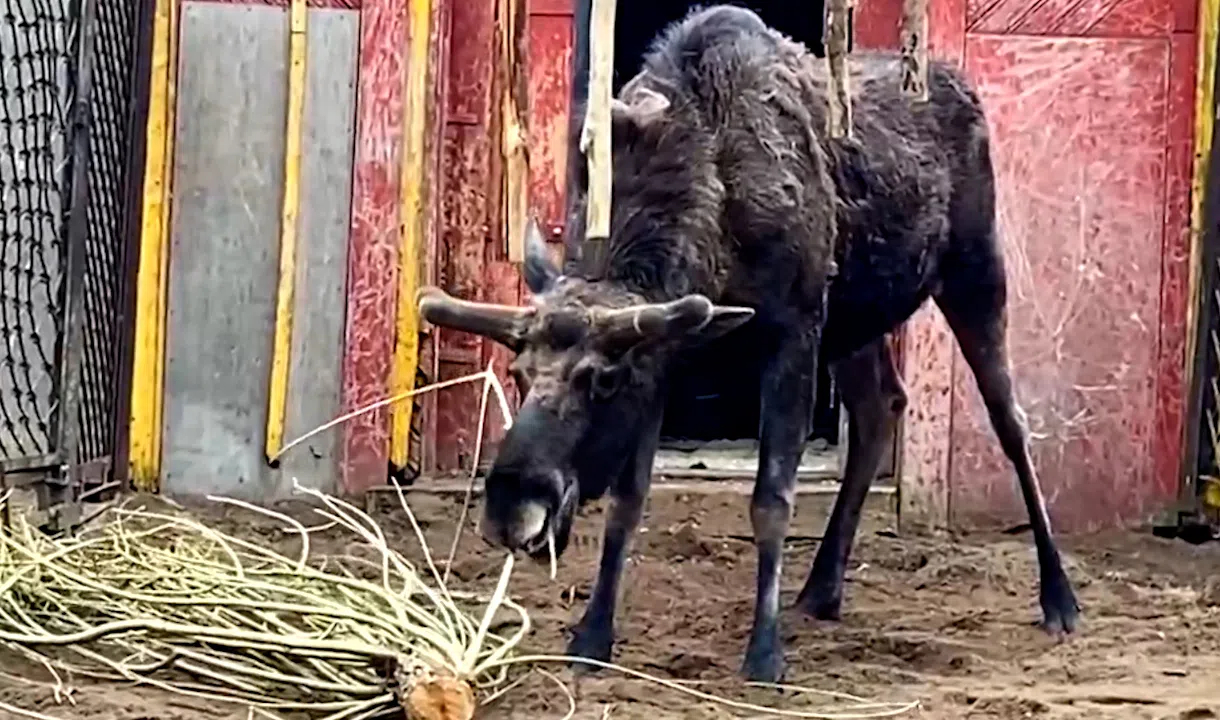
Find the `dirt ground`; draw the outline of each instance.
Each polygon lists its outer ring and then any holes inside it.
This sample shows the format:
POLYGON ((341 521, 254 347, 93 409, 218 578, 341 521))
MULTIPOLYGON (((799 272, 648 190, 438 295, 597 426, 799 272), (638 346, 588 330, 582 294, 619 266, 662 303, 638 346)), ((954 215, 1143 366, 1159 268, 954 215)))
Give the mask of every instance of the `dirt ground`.
MULTIPOLYGON (((1148 532, 1115 532, 1061 540, 1084 611, 1084 625, 1076 635, 1060 643, 1036 629, 1036 564, 1028 537, 999 535, 933 539, 897 537, 892 531, 893 514, 881 508, 870 511, 850 570, 842 624, 812 622, 791 613, 786 619, 790 682, 885 701, 919 700, 921 707, 903 717, 949 719, 1071 718, 1200 720, 1220 717, 1220 544, 1197 546, 1154 538, 1148 532)), ((734 682, 752 610, 754 562, 741 494, 657 492, 628 570, 627 593, 621 606, 616 661, 663 677, 710 681, 717 692, 793 708, 827 702, 739 686, 734 682)), ((511 589, 538 625, 527 650, 561 653, 565 629, 577 617, 589 590, 597 558, 601 510, 591 508, 579 523, 573 545, 553 583, 544 567, 520 563, 511 589)), ((205 720, 246 718, 246 711, 175 698, 149 689, 88 685, 75 689, 75 706, 59 704, 42 688, 0 679, 0 702, 64 718, 103 720, 205 720)), ((631 680, 607 676, 579 680, 577 718, 587 720, 684 720, 745 717, 631 680)), ((487 720, 545 720, 564 717, 568 699, 540 677, 528 682, 480 715, 487 720)), ((802 496, 790 546, 785 599, 790 601, 808 569, 829 501, 825 496, 802 496)), ((435 547, 448 547, 461 499, 415 493, 411 500, 435 547)), ((497 577, 502 560, 468 532, 453 572, 464 582, 487 588, 497 577)), ((285 542, 277 531, 251 522, 249 515, 208 511, 225 531, 255 532, 267 543, 285 542)), ((406 522, 385 499, 378 514, 387 532, 405 548, 414 546, 406 522)), ((0 670, 13 674, 21 667, 0 656, 0 670)), ((329 552, 343 552, 333 539, 329 552)))

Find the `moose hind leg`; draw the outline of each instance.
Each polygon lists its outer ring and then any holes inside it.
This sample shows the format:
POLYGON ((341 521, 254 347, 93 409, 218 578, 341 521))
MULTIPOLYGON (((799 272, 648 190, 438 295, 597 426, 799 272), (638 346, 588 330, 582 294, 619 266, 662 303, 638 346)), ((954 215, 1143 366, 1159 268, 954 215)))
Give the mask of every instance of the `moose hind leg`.
POLYGON ((1033 468, 1029 450, 1025 418, 1015 399, 1006 348, 1006 316, 1002 273, 972 273, 974 280, 967 289, 946 281, 946 292, 937 302, 948 321, 975 379, 1001 447, 1015 469, 1033 532, 1040 571, 1040 602, 1043 613, 1043 627, 1052 634, 1073 632, 1078 621, 1079 607, 1052 534, 1044 499, 1033 468), (977 282, 991 276, 991 282, 977 282))
POLYGON ((841 487, 808 578, 797 600, 797 605, 804 613, 823 620, 840 619, 844 575, 865 500, 883 457, 887 440, 891 439, 898 420, 906 406, 907 400, 887 339, 883 336, 850 357, 837 362, 835 371, 843 402, 847 410, 849 422, 847 456, 841 487))
POLYGON ((763 371, 760 399, 760 449, 758 474, 751 502, 751 518, 758 557, 755 613, 742 673, 750 681, 775 682, 782 678, 784 671, 782 638, 779 630, 780 588, 783 548, 794 504, 796 474, 810 429, 816 373, 817 331, 802 330, 785 334, 763 371))

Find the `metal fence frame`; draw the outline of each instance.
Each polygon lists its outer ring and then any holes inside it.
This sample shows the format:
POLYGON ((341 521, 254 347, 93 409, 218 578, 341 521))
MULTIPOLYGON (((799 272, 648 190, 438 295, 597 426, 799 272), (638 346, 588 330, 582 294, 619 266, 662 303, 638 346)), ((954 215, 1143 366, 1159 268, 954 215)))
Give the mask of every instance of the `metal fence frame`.
POLYGON ((0 461, 0 482, 6 487, 27 487, 36 490, 40 509, 49 511, 48 524, 57 528, 75 521, 84 489, 97 496, 120 486, 126 479, 128 426, 134 334, 135 285, 141 224, 142 198, 155 0, 135 0, 134 33, 129 37, 127 77, 115 80, 130 92, 122 130, 121 188, 113 188, 118 198, 118 240, 113 263, 113 316, 107 329, 113 342, 102 351, 109 354, 108 402, 102 443, 110 453, 82 452, 82 378, 86 357, 85 348, 87 249, 89 231, 91 149, 95 121, 93 111, 99 32, 98 0, 73 0, 68 12, 76 24, 68 81, 71 92, 68 157, 63 185, 69 189, 65 224, 63 281, 59 290, 59 310, 63 325, 55 346, 56 375, 52 393, 58 401, 49 421, 50 452, 0 461))

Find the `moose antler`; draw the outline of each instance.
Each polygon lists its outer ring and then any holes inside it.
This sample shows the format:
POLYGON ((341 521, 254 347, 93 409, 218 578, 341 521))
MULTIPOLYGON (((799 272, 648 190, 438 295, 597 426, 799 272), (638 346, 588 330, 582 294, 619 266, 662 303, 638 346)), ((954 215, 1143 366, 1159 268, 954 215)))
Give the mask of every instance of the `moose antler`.
POLYGON ((426 287, 420 290, 418 303, 421 315, 432 324, 484 336, 515 350, 519 349, 524 339, 528 321, 536 312, 535 307, 519 307, 470 301, 454 298, 437 287, 426 287))

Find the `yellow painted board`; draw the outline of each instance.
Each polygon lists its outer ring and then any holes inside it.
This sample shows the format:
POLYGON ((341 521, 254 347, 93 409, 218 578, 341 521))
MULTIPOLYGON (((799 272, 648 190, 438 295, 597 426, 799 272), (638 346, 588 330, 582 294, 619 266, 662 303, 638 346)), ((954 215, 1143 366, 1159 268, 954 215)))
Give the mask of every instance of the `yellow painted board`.
POLYGON ((285 135, 284 187, 282 197, 279 272, 265 444, 266 455, 269 462, 277 461, 283 444, 286 412, 293 325, 300 198, 300 185, 303 125, 305 103, 308 12, 306 0, 292 0, 290 14, 288 92, 285 135))
MULTIPOLYGON (((427 117, 430 40, 433 0, 408 0, 409 32, 405 89, 405 124, 401 187, 402 241, 398 279, 395 346, 389 382, 389 395, 394 396, 413 390, 419 359, 419 319, 416 298, 420 283, 421 253, 427 228, 428 213, 426 208, 428 194, 427 141, 429 130, 427 117)), ((389 460, 394 467, 405 468, 408 461, 413 400, 393 404, 390 413, 390 437, 389 460)))
POLYGON ((1217 43, 1220 38, 1220 0, 1200 0, 1197 26, 1198 40, 1194 138, 1194 163, 1191 192, 1190 249, 1186 330, 1185 376, 1184 387, 1192 388, 1197 339, 1196 335, 1203 274, 1202 262, 1203 212, 1209 161, 1214 137, 1215 117, 1215 77, 1217 65, 1217 43))
POLYGON ((497 24, 500 29, 500 60, 504 81, 500 90, 500 107, 502 132, 501 149, 504 166, 503 181, 504 234, 508 260, 515 263, 523 262, 529 199, 529 158, 525 111, 526 68, 518 50, 526 7, 525 0, 499 0, 497 24))
POLYGON ((168 253, 176 95, 177 43, 177 0, 157 0, 154 14, 149 107, 146 129, 146 153, 142 205, 142 221, 138 267, 129 433, 129 474, 137 489, 144 491, 157 491, 160 475, 168 253))

